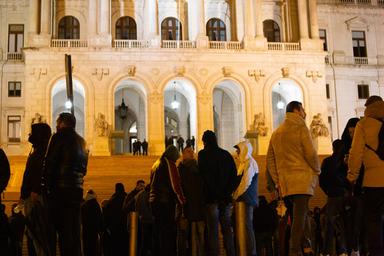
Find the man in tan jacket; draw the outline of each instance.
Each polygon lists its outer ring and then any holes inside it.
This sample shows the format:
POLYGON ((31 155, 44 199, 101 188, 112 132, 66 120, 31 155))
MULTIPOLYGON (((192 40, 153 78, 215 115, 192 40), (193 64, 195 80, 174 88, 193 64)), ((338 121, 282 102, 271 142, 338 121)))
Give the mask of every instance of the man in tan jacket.
POLYGON ((292 101, 286 106, 286 117, 284 121, 272 135, 268 149, 267 160, 267 167, 275 186, 279 191, 281 196, 289 203, 291 215, 293 219, 289 247, 289 256, 294 256, 301 255, 301 246, 304 239, 304 231, 309 229, 309 223, 307 219, 307 214, 309 209, 308 204, 310 197, 314 195, 314 190, 317 185, 320 172, 320 166, 318 156, 313 144, 311 136, 305 122, 306 113, 300 102, 292 101))
POLYGON ((382 232, 382 216, 384 213, 384 163, 375 152, 367 147, 368 144, 372 149, 377 149, 379 144, 379 132, 384 120, 384 102, 380 96, 371 96, 365 104, 366 108, 363 118, 357 123, 354 134, 351 148, 349 154, 348 165, 349 169, 347 178, 354 185, 359 175, 361 165, 364 164, 365 169, 364 174, 363 186, 364 190, 364 207, 366 226, 366 234, 368 234, 368 248, 371 256, 384 255, 382 232))

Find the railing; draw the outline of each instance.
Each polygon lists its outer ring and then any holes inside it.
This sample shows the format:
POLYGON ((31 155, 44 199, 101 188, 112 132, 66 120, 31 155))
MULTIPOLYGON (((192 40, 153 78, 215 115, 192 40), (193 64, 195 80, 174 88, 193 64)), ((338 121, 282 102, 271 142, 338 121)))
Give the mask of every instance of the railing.
POLYGON ((377 0, 377 4, 380 6, 384 6, 384 0, 377 0))
POLYGON ((114 47, 117 48, 150 48, 151 45, 149 40, 114 40, 114 47))
POLYGON ((65 39, 52 39, 51 43, 51 47, 63 47, 74 48, 78 48, 87 47, 88 45, 88 44, 87 40, 66 39, 65 39))
POLYGON ((7 60, 20 61, 24 60, 23 59, 23 54, 20 52, 8 52, 7 55, 7 60))
POLYGON ((189 41, 171 40, 163 40, 162 43, 162 48, 182 48, 187 49, 192 48, 196 48, 196 42, 194 41, 189 41))
POLYGON ((368 65, 368 58, 366 57, 354 57, 354 64, 361 65, 368 65))
POLYGON ((209 44, 209 48, 212 49, 219 49, 236 50, 241 50, 242 48, 242 43, 237 41, 228 41, 230 42, 224 41, 210 41, 209 44))
POLYGON ((300 51, 301 49, 300 44, 298 43, 288 43, 272 42, 268 42, 268 50, 273 51, 300 51))
POLYGON ((372 0, 318 0, 318 4, 329 4, 354 5, 375 5, 384 6, 383 0, 377 0, 377 4, 375 4, 373 0, 373 3, 372 0))

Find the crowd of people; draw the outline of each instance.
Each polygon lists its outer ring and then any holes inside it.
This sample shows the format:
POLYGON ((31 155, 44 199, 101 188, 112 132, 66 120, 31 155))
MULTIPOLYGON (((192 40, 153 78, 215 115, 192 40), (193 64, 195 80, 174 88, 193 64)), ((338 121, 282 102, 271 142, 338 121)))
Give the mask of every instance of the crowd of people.
MULTIPOLYGON (((268 149, 266 176, 268 189, 274 196, 269 204, 265 196, 258 194, 259 167, 252 155, 252 145, 246 140, 234 145, 235 153, 231 154, 219 147, 215 133, 207 129, 202 136, 204 147, 196 156, 191 138, 184 149, 184 139, 178 137, 178 148, 170 142, 162 155, 152 166, 149 185, 143 180, 138 180, 135 188, 127 194, 122 183, 115 184, 115 193, 99 205, 95 191, 88 190, 83 200, 83 178, 86 174, 88 154, 84 140, 75 131, 76 120, 72 114, 62 112, 57 121, 57 132, 52 136, 50 126, 43 123, 33 124, 29 140, 33 147, 27 161, 21 189, 20 202, 12 207, 12 214, 8 221, 2 204, 0 211, 0 240, 1 250, 12 255, 20 255, 25 225, 29 255, 55 255, 57 237, 61 255, 128 255, 130 246, 129 237, 135 231, 129 215, 138 214, 138 255, 195 256, 209 255, 247 256, 354 255, 384 256, 382 215, 384 211, 384 102, 380 96, 370 96, 367 101, 363 119, 350 118, 341 137, 333 142, 333 154, 323 160, 321 165, 309 130, 305 123, 306 114, 301 102, 293 101, 286 106, 286 117, 282 124, 273 132, 268 149), (318 184, 327 196, 327 204, 321 208, 309 209, 309 202, 318 184), (24 216, 20 210, 22 205, 24 216)), ((5 153, 1 151, 0 193, 4 190, 9 178, 9 165, 5 153)))
POLYGON ((138 138, 136 141, 132 143, 133 155, 148 155, 148 143, 144 137, 144 140, 141 142, 138 138))

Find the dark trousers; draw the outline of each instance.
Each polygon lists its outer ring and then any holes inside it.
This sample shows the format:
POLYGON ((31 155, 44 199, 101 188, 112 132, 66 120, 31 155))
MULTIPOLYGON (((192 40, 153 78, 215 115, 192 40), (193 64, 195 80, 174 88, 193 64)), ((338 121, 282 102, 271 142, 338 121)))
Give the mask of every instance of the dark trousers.
POLYGON ((58 233, 59 241, 60 252, 61 256, 81 256, 81 247, 80 224, 80 206, 83 194, 83 190, 79 188, 73 188, 71 189, 57 189, 50 199, 50 203, 53 214, 53 216, 56 232, 58 233))
POLYGON ((272 240, 273 234, 270 232, 264 232, 260 233, 256 233, 255 236, 256 242, 257 256, 265 256, 274 255, 273 252, 273 246, 272 248, 273 238, 272 240))
POLYGON ((154 229, 154 248, 153 255, 162 256, 176 256, 176 232, 175 209, 175 202, 156 202, 151 204, 152 211, 154 218, 155 222, 154 229))
POLYGON ((366 222, 366 233, 368 237, 367 241, 368 243, 368 250, 371 256, 380 256, 384 255, 383 241, 382 216, 384 213, 384 188, 380 188, 366 187, 364 190, 364 211, 366 222))
POLYGON ((227 256, 235 256, 234 237, 232 223, 231 218, 232 206, 230 203, 208 204, 207 207, 207 220, 206 220, 208 239, 208 256, 215 256, 219 255, 219 241, 218 237, 219 228, 218 226, 220 222, 226 253, 227 256))

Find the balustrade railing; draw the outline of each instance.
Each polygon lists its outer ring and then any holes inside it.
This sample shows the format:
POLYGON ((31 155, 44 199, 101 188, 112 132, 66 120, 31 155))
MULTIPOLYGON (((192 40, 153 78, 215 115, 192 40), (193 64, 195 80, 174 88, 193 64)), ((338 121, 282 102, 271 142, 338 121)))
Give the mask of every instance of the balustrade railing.
POLYGON ((301 50, 300 43, 290 43, 272 42, 268 42, 268 50, 273 51, 299 51, 301 50))
POLYGON ((150 48, 150 41, 148 40, 114 40, 114 47, 117 48, 150 48))
POLYGON ((366 57, 354 57, 354 64, 361 65, 368 65, 369 63, 368 58, 366 57))
POLYGON ((210 41, 209 44, 209 48, 212 49, 219 49, 236 50, 241 50, 242 48, 242 43, 237 41, 210 41))
POLYGON ((384 6, 384 0, 379 0, 374 1, 370 0, 318 0, 318 4, 339 4, 344 5, 342 4, 349 5, 375 5, 384 6), (375 2, 377 1, 377 5, 375 2))
POLYGON ((7 60, 20 61, 24 60, 23 59, 23 54, 20 52, 8 52, 7 55, 7 60))
POLYGON ((196 43, 195 41, 191 41, 173 40, 163 40, 162 43, 162 48, 170 48, 168 49, 177 48, 181 48, 185 49, 196 48, 196 43))
POLYGON ((88 45, 88 44, 87 40, 66 39, 65 39, 52 39, 51 43, 51 47, 61 47, 74 48, 78 48, 87 47, 88 45))

